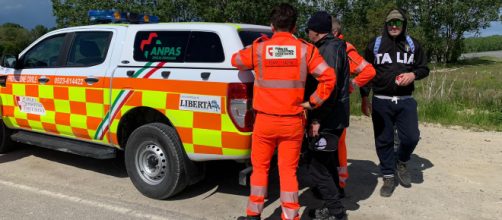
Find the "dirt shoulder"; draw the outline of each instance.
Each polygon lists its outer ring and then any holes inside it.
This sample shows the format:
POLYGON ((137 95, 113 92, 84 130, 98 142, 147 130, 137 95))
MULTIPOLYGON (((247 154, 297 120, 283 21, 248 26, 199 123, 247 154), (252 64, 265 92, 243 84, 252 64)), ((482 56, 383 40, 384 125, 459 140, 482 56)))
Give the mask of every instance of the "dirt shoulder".
MULTIPOLYGON (((234 219, 244 213, 250 188, 237 185, 239 170, 243 169, 243 165, 228 160, 208 163, 206 179, 195 185, 191 186, 175 197, 164 201, 150 199, 140 194, 131 183, 124 168, 114 160, 97 160, 35 147, 20 146, 17 150, 7 154, 0 155, 0 194, 13 198, 0 201, 0 206, 6 210, 6 219, 21 219, 26 216, 48 216, 52 219, 67 219, 72 216, 76 219, 88 219, 92 213, 99 213, 105 219, 114 219, 113 216, 123 215, 130 219, 234 219), (86 209, 75 210, 74 206, 81 206, 86 209), (39 198, 28 203, 29 199, 22 198, 39 198), (45 201, 39 203, 33 201, 45 201)), ((350 176, 348 182, 347 197, 343 202, 349 210, 349 220, 380 220, 457 219, 464 220, 479 219, 484 220, 501 218, 502 210, 502 132, 480 132, 420 124, 421 140, 411 160, 413 186, 409 188, 398 187, 391 198, 383 198, 379 196, 379 189, 382 183, 379 177, 378 160, 375 152, 371 119, 364 117, 352 117, 348 135, 349 168, 350 176)), ((277 168, 272 168, 268 200, 265 204, 264 219, 280 219, 277 168)), ((308 219, 306 209, 319 207, 323 204, 314 198, 308 188, 302 187, 300 197, 302 219, 308 219)), ((303 182, 307 178, 301 168, 298 173, 303 182)))
POLYGON ((365 117, 353 117, 349 131, 349 171, 351 176, 348 191, 350 195, 345 202, 348 208, 353 210, 350 214, 351 219, 499 219, 502 214, 502 177, 500 173, 502 169, 502 132, 479 132, 455 128, 446 128, 436 125, 420 124, 421 139, 411 160, 412 181, 414 185, 409 189, 398 187, 391 198, 383 198, 379 196, 379 189, 381 185, 381 178, 377 179, 378 171, 378 160, 374 148, 373 134, 370 119, 365 117))

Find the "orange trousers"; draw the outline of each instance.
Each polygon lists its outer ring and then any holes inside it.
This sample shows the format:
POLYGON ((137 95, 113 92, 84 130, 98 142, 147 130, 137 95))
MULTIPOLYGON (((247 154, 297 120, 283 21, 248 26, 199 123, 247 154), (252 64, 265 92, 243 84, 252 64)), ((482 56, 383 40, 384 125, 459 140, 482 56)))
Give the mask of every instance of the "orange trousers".
POLYGON ((281 219, 299 219, 298 183, 296 174, 301 148, 304 130, 304 118, 302 115, 292 116, 277 116, 258 113, 255 121, 252 139, 252 143, 251 160, 253 168, 253 172, 250 179, 251 190, 247 208, 247 215, 260 215, 263 209, 265 196, 267 195, 268 177, 271 159, 277 146, 278 148, 278 164, 280 180, 280 196, 282 211, 281 219))
POLYGON ((338 178, 339 182, 338 184, 341 188, 345 188, 346 184, 346 180, 348 179, 349 175, 348 176, 347 159, 347 154, 346 137, 346 133, 347 129, 346 127, 339 138, 338 148, 338 152, 339 166, 337 169, 338 173, 338 178))

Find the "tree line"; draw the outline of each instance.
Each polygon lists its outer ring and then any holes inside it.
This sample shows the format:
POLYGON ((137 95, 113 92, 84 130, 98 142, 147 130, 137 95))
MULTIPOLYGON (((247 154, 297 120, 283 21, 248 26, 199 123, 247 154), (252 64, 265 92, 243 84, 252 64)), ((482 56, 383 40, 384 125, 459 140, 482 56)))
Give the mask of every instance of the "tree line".
MULTIPOLYGON (((299 15, 298 29, 303 30, 310 15, 319 10, 325 10, 342 20, 345 39, 355 45, 359 50, 363 50, 372 38, 382 33, 385 16, 391 8, 399 7, 405 10, 409 19, 408 28, 410 35, 418 39, 425 49, 431 62, 456 62, 464 48, 464 32, 477 32, 481 29, 488 27, 490 22, 496 20, 501 20, 500 11, 502 4, 502 0, 357 0, 291 0, 287 2, 297 7, 299 15)), ((282 0, 132 0, 51 0, 53 5, 53 13, 56 18, 57 28, 90 24, 86 13, 92 9, 110 9, 155 15, 159 16, 161 22, 190 22, 194 21, 244 23, 267 25, 270 11, 273 6, 285 1, 282 0)), ((299 37, 306 37, 303 31, 298 31, 299 37)))
POLYGON ((49 31, 47 28, 42 25, 38 25, 34 27, 34 28, 30 30, 26 29, 20 25, 12 23, 6 23, 0 26, 0 56, 6 54, 16 54, 20 53, 23 49, 31 43, 49 31))

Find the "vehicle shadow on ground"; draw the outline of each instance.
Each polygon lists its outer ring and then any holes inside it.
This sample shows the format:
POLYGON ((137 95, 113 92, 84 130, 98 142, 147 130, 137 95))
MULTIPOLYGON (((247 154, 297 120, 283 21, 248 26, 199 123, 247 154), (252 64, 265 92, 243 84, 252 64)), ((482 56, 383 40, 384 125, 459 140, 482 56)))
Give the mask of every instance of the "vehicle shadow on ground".
POLYGON ((0 154, 0 164, 15 161, 29 156, 32 155, 29 151, 25 149, 27 147, 23 145, 23 146, 16 147, 16 149, 11 150, 3 154, 0 154))
POLYGON ((119 156, 115 159, 109 159, 103 160, 86 157, 58 151, 22 144, 17 144, 14 150, 0 156, 0 163, 6 163, 27 157, 32 156, 60 163, 103 174, 121 178, 125 178, 128 177, 123 160, 123 156, 119 155, 123 152, 118 152, 119 156))
MULTIPOLYGON (((192 198, 210 192, 204 199, 208 198, 217 193, 221 193, 245 196, 249 196, 249 186, 243 186, 239 185, 239 172, 246 168, 246 164, 240 163, 233 161, 210 161, 205 163, 205 178, 196 184, 187 187, 187 188, 177 195, 168 199, 169 200, 183 200, 192 198)), ((271 176, 273 172, 274 168, 271 168, 271 176)), ((249 177, 248 182, 249 184, 249 177)))

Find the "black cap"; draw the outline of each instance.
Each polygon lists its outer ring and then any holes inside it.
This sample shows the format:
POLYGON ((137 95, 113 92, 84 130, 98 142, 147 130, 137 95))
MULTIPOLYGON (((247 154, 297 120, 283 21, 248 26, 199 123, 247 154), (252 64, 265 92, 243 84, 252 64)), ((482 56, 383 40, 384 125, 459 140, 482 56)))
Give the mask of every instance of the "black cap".
POLYGON ((318 151, 331 152, 338 150, 338 147, 339 137, 334 134, 327 132, 321 131, 320 133, 319 131, 319 136, 312 138, 309 141, 309 148, 314 151, 318 151))
POLYGON ((307 28, 313 31, 320 33, 327 33, 331 32, 332 26, 332 18, 330 14, 329 14, 325 11, 319 11, 312 15, 308 21, 307 26, 307 28))

